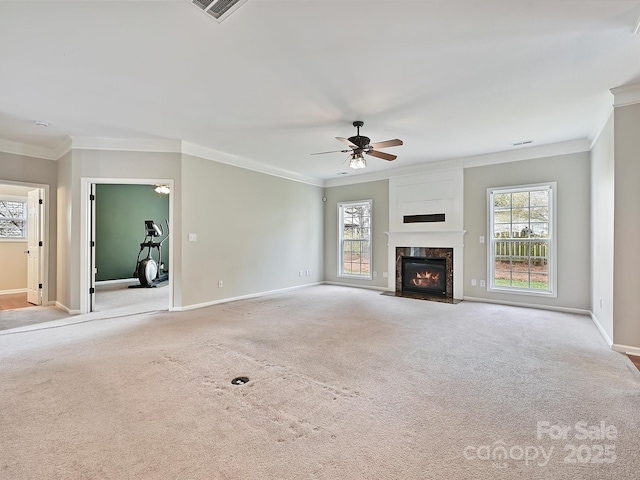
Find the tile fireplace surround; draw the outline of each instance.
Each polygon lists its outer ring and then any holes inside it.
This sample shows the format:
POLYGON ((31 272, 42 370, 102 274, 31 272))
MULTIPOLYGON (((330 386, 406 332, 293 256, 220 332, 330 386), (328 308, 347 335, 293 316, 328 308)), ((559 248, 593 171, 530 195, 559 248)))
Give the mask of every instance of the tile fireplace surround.
POLYGON ((414 298, 418 298, 441 301, 453 300, 453 248, 439 248, 417 247, 397 247, 395 256, 396 260, 396 269, 395 271, 396 285, 395 291, 396 295, 408 296, 414 298), (420 293, 403 292, 402 285, 402 258, 407 256, 414 257, 437 258, 444 258, 446 261, 446 294, 444 297, 437 295, 432 295, 420 293))
POLYGON ((401 256, 431 256, 438 258, 443 256, 450 259, 447 266, 449 270, 447 274, 447 297, 454 300, 463 300, 464 275, 463 271, 464 261, 464 237, 466 232, 462 230, 453 232, 433 232, 429 233, 421 232, 406 233, 402 232, 388 232, 389 278, 387 290, 395 293, 398 288, 398 277, 401 266, 401 256), (404 252, 418 252, 417 255, 404 252), (429 252, 429 255, 424 255, 420 252, 429 252))

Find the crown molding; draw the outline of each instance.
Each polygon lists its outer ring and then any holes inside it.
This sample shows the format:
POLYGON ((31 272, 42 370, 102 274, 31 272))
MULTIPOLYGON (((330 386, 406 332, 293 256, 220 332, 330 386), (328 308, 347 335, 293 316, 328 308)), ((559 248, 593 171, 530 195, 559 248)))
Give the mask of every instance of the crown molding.
POLYGON ((56 156, 55 150, 49 148, 36 146, 8 140, 0 139, 0 152, 50 160, 56 160, 60 157, 56 156))
POLYGON ((171 139, 143 139, 69 136, 55 149, 41 147, 0 139, 0 152, 52 160, 57 160, 72 150, 93 150, 168 153, 177 153, 190 155, 290 180, 321 187, 323 186, 322 180, 275 167, 253 160, 227 154, 211 148, 184 141, 171 139))
POLYGON ((613 107, 621 107, 635 104, 640 103, 640 83, 636 83, 619 86, 610 90, 614 97, 613 107))
MULTIPOLYGON (((467 168, 589 151, 593 145, 587 138, 552 144, 542 145, 468 157, 445 160, 414 166, 324 180, 271 166, 261 162, 237 156, 230 155, 211 148, 184 141, 171 139, 128 139, 85 137, 70 136, 54 149, 34 146, 0 139, 0 151, 13 154, 52 160, 57 160, 72 150, 98 150, 173 153, 180 153, 226 164, 249 170, 319 187, 333 187, 384 180, 399 176, 423 173, 446 168, 467 168)), ((626 95, 632 88, 640 95, 640 84, 611 89, 614 96, 619 88, 626 95)))
POLYGON ((343 176, 336 178, 325 180, 324 187, 330 187, 350 185, 362 183, 366 183, 383 180, 387 180, 393 177, 425 173, 443 169, 459 168, 462 167, 462 159, 451 159, 449 160, 439 161, 413 166, 397 168, 393 169, 361 174, 352 177, 348 176, 343 176))
POLYGON ((503 163, 507 163, 526 160, 585 152, 590 151, 591 141, 585 138, 555 143, 498 152, 463 158, 463 162, 464 168, 469 168, 503 163))
POLYGON ((159 153, 181 153, 181 140, 165 139, 115 138, 85 137, 71 136, 71 149, 76 150, 95 150, 118 151, 152 152, 159 153))
POLYGON ((307 176, 276 167, 271 166, 260 162, 242 157, 230 155, 211 148, 184 141, 182 143, 182 153, 188 155, 200 158, 230 165, 249 170, 311 185, 322 187, 323 181, 311 176, 307 176))
POLYGON ((452 168, 468 168, 520 161, 590 151, 591 143, 587 138, 550 144, 521 148, 469 157, 465 157, 434 162, 411 167, 407 167, 364 174, 352 177, 342 177, 326 180, 323 186, 328 187, 342 186, 390 179, 394 177, 431 172, 437 170, 452 168))

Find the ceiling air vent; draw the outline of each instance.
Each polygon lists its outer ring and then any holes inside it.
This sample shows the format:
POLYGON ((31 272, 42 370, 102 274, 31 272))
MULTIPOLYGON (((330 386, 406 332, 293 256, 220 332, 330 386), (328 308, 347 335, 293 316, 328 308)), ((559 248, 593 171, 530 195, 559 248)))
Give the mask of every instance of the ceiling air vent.
POLYGON ((214 18, 220 23, 238 8, 248 0, 190 0, 192 4, 193 4, 214 18))

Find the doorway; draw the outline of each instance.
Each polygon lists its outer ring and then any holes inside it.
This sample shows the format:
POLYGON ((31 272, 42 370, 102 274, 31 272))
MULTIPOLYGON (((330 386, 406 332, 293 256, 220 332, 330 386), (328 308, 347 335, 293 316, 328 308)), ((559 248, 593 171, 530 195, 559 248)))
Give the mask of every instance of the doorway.
MULTIPOLYGON (((173 211, 172 182, 167 180, 109 179, 83 179, 82 190, 86 222, 81 231, 87 235, 87 242, 82 241, 82 245, 88 245, 81 255, 84 264, 82 282, 88 294, 81 297, 81 313, 108 312, 110 316, 171 309, 173 303, 171 270, 173 245, 171 228, 173 211), (154 283, 153 288, 128 288, 141 286, 135 275, 140 244, 145 240, 145 224, 146 220, 152 220, 163 227, 163 233, 168 229, 167 238, 161 247, 163 267, 170 272, 167 281, 154 283), (168 186, 169 193, 159 193, 155 187, 160 184, 168 186)), ((152 254, 155 261, 158 253, 155 248, 152 254)), ((147 255, 146 249, 142 257, 147 255)))
POLYGON ((47 220, 48 216, 48 185, 0 181, 0 263, 8 274, 0 277, 0 310, 11 310, 48 304, 48 259, 49 245, 47 220))

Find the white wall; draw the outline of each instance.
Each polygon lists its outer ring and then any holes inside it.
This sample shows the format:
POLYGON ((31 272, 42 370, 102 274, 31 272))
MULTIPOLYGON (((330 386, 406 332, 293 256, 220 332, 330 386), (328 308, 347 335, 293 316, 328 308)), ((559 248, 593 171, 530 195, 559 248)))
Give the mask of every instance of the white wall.
POLYGON ((57 246, 57 179, 58 163, 54 161, 23 156, 0 152, 0 184, 6 181, 26 184, 49 185, 49 198, 44 207, 49 220, 49 237, 44 239, 45 244, 43 248, 47 250, 49 259, 48 264, 48 288, 48 298, 43 299, 44 304, 55 301, 57 293, 57 260, 56 256, 57 246))
MULTIPOLYGON (((388 270, 388 239, 385 233, 389 231, 389 180, 355 184, 346 186, 329 187, 324 190, 324 194, 327 200, 324 206, 324 258, 325 280, 331 282, 364 287, 387 288, 388 279, 383 277, 383 273, 388 270), (338 276, 338 203, 343 202, 365 200, 373 200, 372 237, 372 268, 378 275, 370 280, 338 276)), ((394 276, 395 272, 387 272, 390 277, 394 276)))
POLYGON ((82 306, 82 276, 83 263, 81 245, 83 218, 82 186, 91 178, 100 184, 100 179, 165 179, 174 181, 173 196, 175 215, 171 226, 173 249, 171 272, 172 276, 174 307, 178 309, 215 302, 219 300, 297 286, 321 281, 324 275, 322 261, 322 189, 317 187, 182 154, 88 150, 73 150, 59 160, 58 210, 59 224, 58 234, 59 284, 58 304, 70 311, 79 312, 82 306), (197 233, 198 242, 188 242, 188 233, 197 233), (299 270, 311 270, 310 276, 299 277, 299 270), (218 288, 218 280, 224 280, 224 288, 218 288))
POLYGON ((464 286, 465 296, 498 301, 591 311, 590 230, 590 152, 573 154, 469 168, 464 171, 464 207, 465 251, 464 286), (471 279, 487 279, 487 244, 479 244, 479 235, 488 238, 487 203, 487 188, 513 186, 549 182, 557 181, 557 255, 558 259, 557 298, 490 292, 481 286, 471 287, 471 279))
POLYGON ((449 232, 462 230, 463 224, 463 169, 461 164, 453 168, 434 169, 422 174, 405 175, 389 178, 389 197, 390 211, 389 228, 391 232, 449 232), (404 215, 427 215, 430 214, 445 214, 445 221, 429 223, 404 223, 404 215))
MULTIPOLYGON (((81 297, 83 293, 81 289, 82 269, 83 262, 81 245, 82 231, 82 199, 81 194, 83 178, 103 179, 165 179, 174 181, 175 208, 180 209, 180 154, 166 153, 84 150, 72 150, 58 160, 58 274, 58 291, 57 302, 64 308, 73 312, 79 312, 82 306, 81 297)), ((180 235, 175 235, 172 261, 175 269, 180 270, 180 235)), ((174 291, 174 304, 180 301, 180 281, 172 280, 174 291)), ((171 228, 181 232, 181 218, 177 215, 171 228)))
POLYGON ((591 266, 592 270, 591 295, 592 313, 597 323, 605 334, 611 346, 614 336, 613 301, 614 283, 613 285, 614 244, 614 119, 612 115, 595 143, 591 153, 591 216, 592 220, 591 237, 591 266))
MULTIPOLYGON (((73 232, 73 217, 74 209, 73 198, 72 151, 68 153, 58 160, 57 216, 58 220, 57 229, 57 292, 56 301, 58 305, 71 311, 72 301, 72 289, 74 285, 77 293, 76 307, 79 311, 80 302, 78 289, 79 275, 79 217, 77 229, 73 232), (71 264, 74 250, 76 253, 78 266, 74 269, 71 264)), ((75 208, 78 216, 80 209, 79 203, 75 208)))
POLYGON ((29 248, 26 241, 0 241, 0 264, 1 268, 0 281, 0 293, 9 293, 16 290, 27 290, 27 255, 23 252, 29 248))
POLYGON ((640 244, 640 119, 640 103, 615 108, 614 114, 615 130, 615 202, 614 235, 614 300, 613 313, 614 319, 613 340, 616 345, 633 347, 635 352, 640 354, 640 314, 638 310, 638 298, 640 290, 640 244))
POLYGON ((322 188, 183 154, 182 163, 182 285, 183 291, 182 304, 185 308, 212 303, 217 301, 320 282, 324 276, 322 261, 323 251, 323 215, 322 188), (190 233, 197 234, 197 242, 187 241, 190 233), (223 288, 218 287, 218 281, 223 281, 223 288), (301 269, 305 276, 298 276, 301 269))

